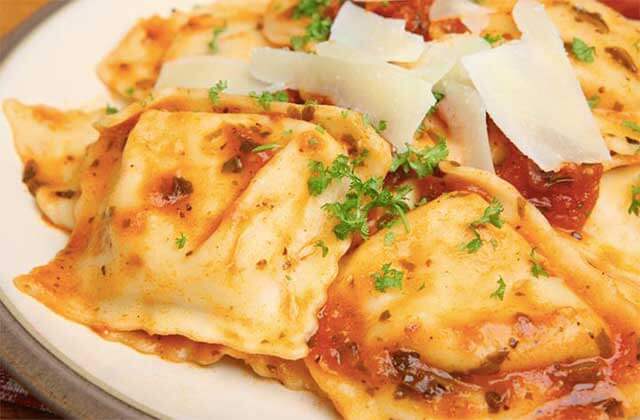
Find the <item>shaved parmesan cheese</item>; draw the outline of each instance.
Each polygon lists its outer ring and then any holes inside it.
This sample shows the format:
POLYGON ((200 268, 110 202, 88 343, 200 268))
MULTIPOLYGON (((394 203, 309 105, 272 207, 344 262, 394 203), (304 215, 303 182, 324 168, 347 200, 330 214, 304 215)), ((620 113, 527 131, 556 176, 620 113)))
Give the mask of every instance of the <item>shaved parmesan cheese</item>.
POLYGON ((330 40, 348 46, 385 61, 410 62, 417 60, 422 52, 424 43, 421 36, 405 31, 405 19, 397 19, 385 18, 355 5, 350 2, 346 2, 339 11, 331 28, 330 40))
POLYGON ((250 73, 248 63, 241 60, 209 55, 183 58, 165 63, 162 68, 154 89, 177 88, 209 88, 221 80, 227 80, 228 86, 225 92, 235 94, 247 94, 252 91, 266 90, 267 85, 253 78, 250 73))
POLYGON ((366 53, 361 50, 332 41, 325 41, 315 45, 315 53, 321 56, 345 60, 364 62, 378 62, 382 61, 366 53))
POLYGON ((462 164, 494 173, 494 169, 486 124, 486 109, 477 91, 472 87, 453 81, 444 84, 442 90, 445 96, 438 106, 438 111, 448 125, 452 137, 451 141, 461 146, 462 152, 462 164))
POLYGON ((432 41, 425 43, 425 50, 417 62, 411 66, 412 71, 420 77, 433 84, 437 83, 441 79, 450 72, 463 56, 477 52, 487 50, 491 48, 489 44, 482 38, 478 36, 466 34, 454 35, 442 40, 432 41))
POLYGON ((489 22, 489 16, 493 11, 492 9, 478 5, 470 0, 436 0, 431 6, 429 12, 429 20, 434 21, 455 18, 460 18, 463 24, 474 33, 478 33, 485 29, 489 22))
POLYGON ((526 155, 545 171, 558 170, 564 162, 589 163, 608 161, 610 157, 608 150, 586 101, 574 71, 562 47, 562 40, 541 5, 533 0, 520 0, 515 7, 513 14, 519 28, 523 33, 523 39, 505 44, 498 47, 462 58, 462 63, 480 94, 492 118, 509 139, 526 155))
POLYGON ((282 83, 287 87, 306 91, 327 96, 340 106, 354 109, 368 115, 374 122, 387 121, 387 128, 382 135, 400 150, 405 150, 405 144, 413 141, 414 134, 428 109, 436 102, 431 92, 432 84, 412 75, 409 71, 384 62, 374 63, 359 62, 271 48, 256 48, 253 52, 250 66, 251 74, 258 79, 266 83, 282 83))

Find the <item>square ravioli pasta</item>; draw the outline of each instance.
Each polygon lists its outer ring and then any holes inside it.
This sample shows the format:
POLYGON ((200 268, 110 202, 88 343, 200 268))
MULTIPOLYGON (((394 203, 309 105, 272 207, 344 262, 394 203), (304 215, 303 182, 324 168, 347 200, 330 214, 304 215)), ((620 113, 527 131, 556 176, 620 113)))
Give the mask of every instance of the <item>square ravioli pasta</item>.
POLYGON ((97 124, 101 138, 90 147, 85 158, 79 188, 82 192, 75 208, 75 226, 66 248, 49 264, 15 280, 18 287, 65 316, 88 325, 122 331, 139 330, 162 335, 178 334, 200 342, 220 344, 240 352, 298 359, 308 354, 306 342, 317 328, 316 313, 325 301, 325 291, 338 270, 338 261, 349 248, 350 240, 339 241, 332 232, 334 221, 321 207, 329 200, 340 199, 346 192, 346 184, 335 184, 320 197, 311 195, 304 179, 308 178, 310 160, 329 163, 339 155, 368 150, 368 161, 359 168, 363 176, 383 176, 390 164, 390 147, 356 116, 344 118, 336 107, 274 103, 267 109, 250 98, 223 96, 213 105, 205 91, 169 91, 145 107, 137 103, 97 124))

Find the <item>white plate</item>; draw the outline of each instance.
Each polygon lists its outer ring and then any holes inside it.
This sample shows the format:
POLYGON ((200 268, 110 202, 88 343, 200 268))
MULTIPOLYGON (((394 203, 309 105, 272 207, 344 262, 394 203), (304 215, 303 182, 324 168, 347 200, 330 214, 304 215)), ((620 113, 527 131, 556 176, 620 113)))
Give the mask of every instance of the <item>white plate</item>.
MULTIPOLYGON (((288 390, 274 381, 261 379, 234 363, 222 362, 206 368, 188 364, 171 363, 154 356, 143 355, 123 345, 104 341, 85 327, 62 318, 15 288, 12 279, 38 265, 48 262, 65 244, 67 236, 44 224, 34 206, 33 200, 21 180, 21 165, 13 147, 9 126, 3 115, 0 119, 0 189, 3 199, 0 221, 0 298, 13 314, 41 343, 77 372, 108 392, 152 415, 179 418, 260 419, 327 419, 336 416, 326 403, 309 393, 288 390)), ((41 24, 20 43, 0 66, 0 101, 12 97, 30 104, 41 103, 59 107, 79 107, 93 104, 102 106, 112 99, 95 74, 96 65, 138 18, 156 13, 166 15, 172 7, 187 9, 206 0, 74 0, 41 24)))

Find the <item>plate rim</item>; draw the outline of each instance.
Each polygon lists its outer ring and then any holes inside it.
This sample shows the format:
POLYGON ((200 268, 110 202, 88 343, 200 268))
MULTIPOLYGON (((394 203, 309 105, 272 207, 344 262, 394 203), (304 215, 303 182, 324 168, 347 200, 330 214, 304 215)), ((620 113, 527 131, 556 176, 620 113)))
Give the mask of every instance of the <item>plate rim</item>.
MULTIPOLYGON (((4 301, 0 298, 0 330, 2 338, 0 342, 0 365, 33 395, 59 415, 70 418, 113 418, 152 419, 149 415, 118 398, 78 373, 44 346, 16 317, 4 301)), ((22 23, 0 39, 0 64, 4 61, 25 37, 56 12, 74 0, 53 0, 39 9, 22 23)))

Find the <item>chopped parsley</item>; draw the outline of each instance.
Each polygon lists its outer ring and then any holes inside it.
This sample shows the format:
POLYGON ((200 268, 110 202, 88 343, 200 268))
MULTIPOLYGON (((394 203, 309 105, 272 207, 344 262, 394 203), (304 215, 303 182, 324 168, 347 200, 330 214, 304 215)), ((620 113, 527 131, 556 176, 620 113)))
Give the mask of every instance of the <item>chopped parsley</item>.
POLYGON ((439 162, 445 159, 448 155, 448 150, 445 139, 441 137, 436 145, 432 147, 426 147, 420 151, 407 144, 407 151, 394 155, 390 171, 395 172, 400 169, 405 173, 409 173, 413 169, 419 178, 421 178, 432 175, 439 162))
POLYGON ((580 39, 581 38, 574 37, 571 46, 572 51, 576 58, 582 62, 591 63, 595 60, 595 47, 590 46, 580 39))
POLYGON ((476 252, 482 247, 483 241, 478 232, 475 228, 471 228, 474 235, 474 239, 465 244, 462 244, 461 249, 466 251, 471 254, 476 252))
POLYGON ((494 35, 489 34, 485 34, 483 37, 484 40, 492 46, 503 39, 502 35, 498 34, 494 35))
POLYGON ((442 93, 438 91, 433 91, 432 93, 435 99, 436 99, 436 103, 432 106, 431 106, 426 115, 426 116, 430 116, 436 112, 438 105, 443 98, 445 97, 444 93, 442 93))
POLYGON ((380 120, 377 125, 372 125, 375 131, 379 134, 386 130, 388 126, 388 124, 386 120, 380 120))
POLYGON ((214 28, 212 34, 212 38, 210 42, 208 43, 209 51, 214 54, 218 52, 219 50, 218 39, 221 33, 223 33, 226 29, 226 24, 225 26, 219 27, 214 28))
POLYGON ((299 19, 303 17, 311 17, 319 13, 328 5, 330 0, 301 0, 295 8, 292 17, 295 19, 299 19))
POLYGON ((219 80, 216 84, 209 89, 208 94, 210 100, 212 104, 216 104, 218 102, 219 98, 219 94, 223 91, 228 88, 228 82, 225 80, 219 80))
POLYGON ((322 134, 326 133, 326 131, 322 126, 318 125, 316 125, 315 130, 322 134))
POLYGON ((114 114, 118 112, 118 109, 107 104, 105 111, 106 114, 109 115, 114 114))
POLYGON ((341 112, 340 113, 342 118, 347 118, 349 113, 349 111, 347 110, 341 110, 341 112))
POLYGON ((301 36, 295 36, 291 38, 291 43, 294 50, 302 50, 311 41, 324 41, 328 39, 332 22, 331 18, 324 18, 319 15, 314 15, 311 22, 306 29, 305 35, 301 36))
POLYGON ((588 101, 588 104, 591 109, 595 108, 599 104, 600 98, 598 95, 593 95, 592 97, 588 98, 587 103, 588 101))
POLYGON ((484 211, 483 216, 471 223, 471 226, 475 228, 485 224, 491 224, 498 228, 501 228, 505 222, 499 217, 503 210, 503 206, 501 202, 494 198, 489 205, 484 211))
MULTIPOLYGON (((461 249, 465 250, 469 253, 475 253, 480 249, 484 242, 479 233, 477 228, 486 224, 490 224, 498 228, 502 228, 504 221, 499 217, 503 210, 503 205, 495 197, 484 211, 482 216, 478 219, 472 222, 469 226, 474 236, 474 237, 470 242, 461 245, 461 249)), ((492 241, 491 242, 495 249, 497 245, 492 241)))
POLYGON ((250 151, 255 153, 273 150, 278 148, 281 147, 278 143, 268 143, 270 144, 265 144, 254 147, 254 148, 250 151))
POLYGON ((292 134, 293 132, 293 130, 292 129, 288 129, 286 131, 285 129, 282 133, 284 136, 288 136, 292 134))
POLYGON ((395 234, 391 231, 389 231, 385 234, 384 239, 384 245, 386 246, 392 246, 395 240, 395 234))
POLYGON ((355 172, 355 168, 361 164, 363 159, 366 155, 357 157, 351 163, 346 155, 339 155, 330 166, 325 166, 322 162, 312 161, 308 164, 312 175, 308 180, 308 187, 311 195, 318 196, 335 180, 339 181, 346 177, 350 182, 350 186, 344 200, 340 202, 326 203, 322 208, 338 219, 339 223, 332 229, 338 239, 345 239, 353 232, 359 233, 365 239, 369 237, 368 213, 375 208, 381 208, 385 210, 382 220, 394 221, 400 219, 408 231, 408 222, 405 215, 409 208, 406 195, 411 191, 411 186, 403 186, 394 191, 387 190, 384 186, 382 178, 370 178, 363 181, 355 172))
POLYGON ((402 282, 404 274, 402 271, 391 268, 391 263, 387 263, 382 266, 381 270, 377 272, 372 275, 374 282, 375 289, 380 292, 386 292, 387 289, 391 288, 395 288, 402 289, 402 282))
POLYGON ((291 276, 287 274, 286 276, 285 274, 285 277, 287 281, 291 281, 293 280, 291 276))
POLYGON ((125 92, 127 96, 133 96, 133 95, 135 91, 134 87, 130 87, 126 89, 125 92))
POLYGON ((631 185, 631 203, 628 209, 628 214, 633 214, 640 217, 640 179, 637 185, 631 185))
POLYGON ((181 249, 185 246, 187 241, 187 237, 182 233, 180 233, 180 237, 179 235, 175 240, 175 244, 177 248, 177 249, 181 249))
POLYGON ((317 247, 321 249, 323 258, 327 256, 329 251, 328 247, 326 245, 323 240, 318 240, 314 245, 314 247, 317 247))
POLYGON ((498 286, 496 290, 492 293, 491 292, 490 298, 494 298, 498 299, 502 301, 504 299, 504 295, 506 290, 506 284, 503 279, 500 275, 499 278, 497 282, 498 286))
POLYGON ((531 252, 530 253, 530 259, 532 264, 531 268, 531 272, 534 277, 539 278, 540 276, 547 277, 549 276, 544 267, 540 263, 535 254, 535 248, 532 248, 531 252))
POLYGON ((624 120, 621 125, 632 130, 633 131, 640 133, 640 124, 634 122, 629 120, 624 120))
POLYGON ((250 92, 249 96, 257 101, 261 105, 263 109, 268 110, 272 102, 288 102, 288 96, 285 91, 271 92, 265 91, 258 95, 256 92, 250 92))

